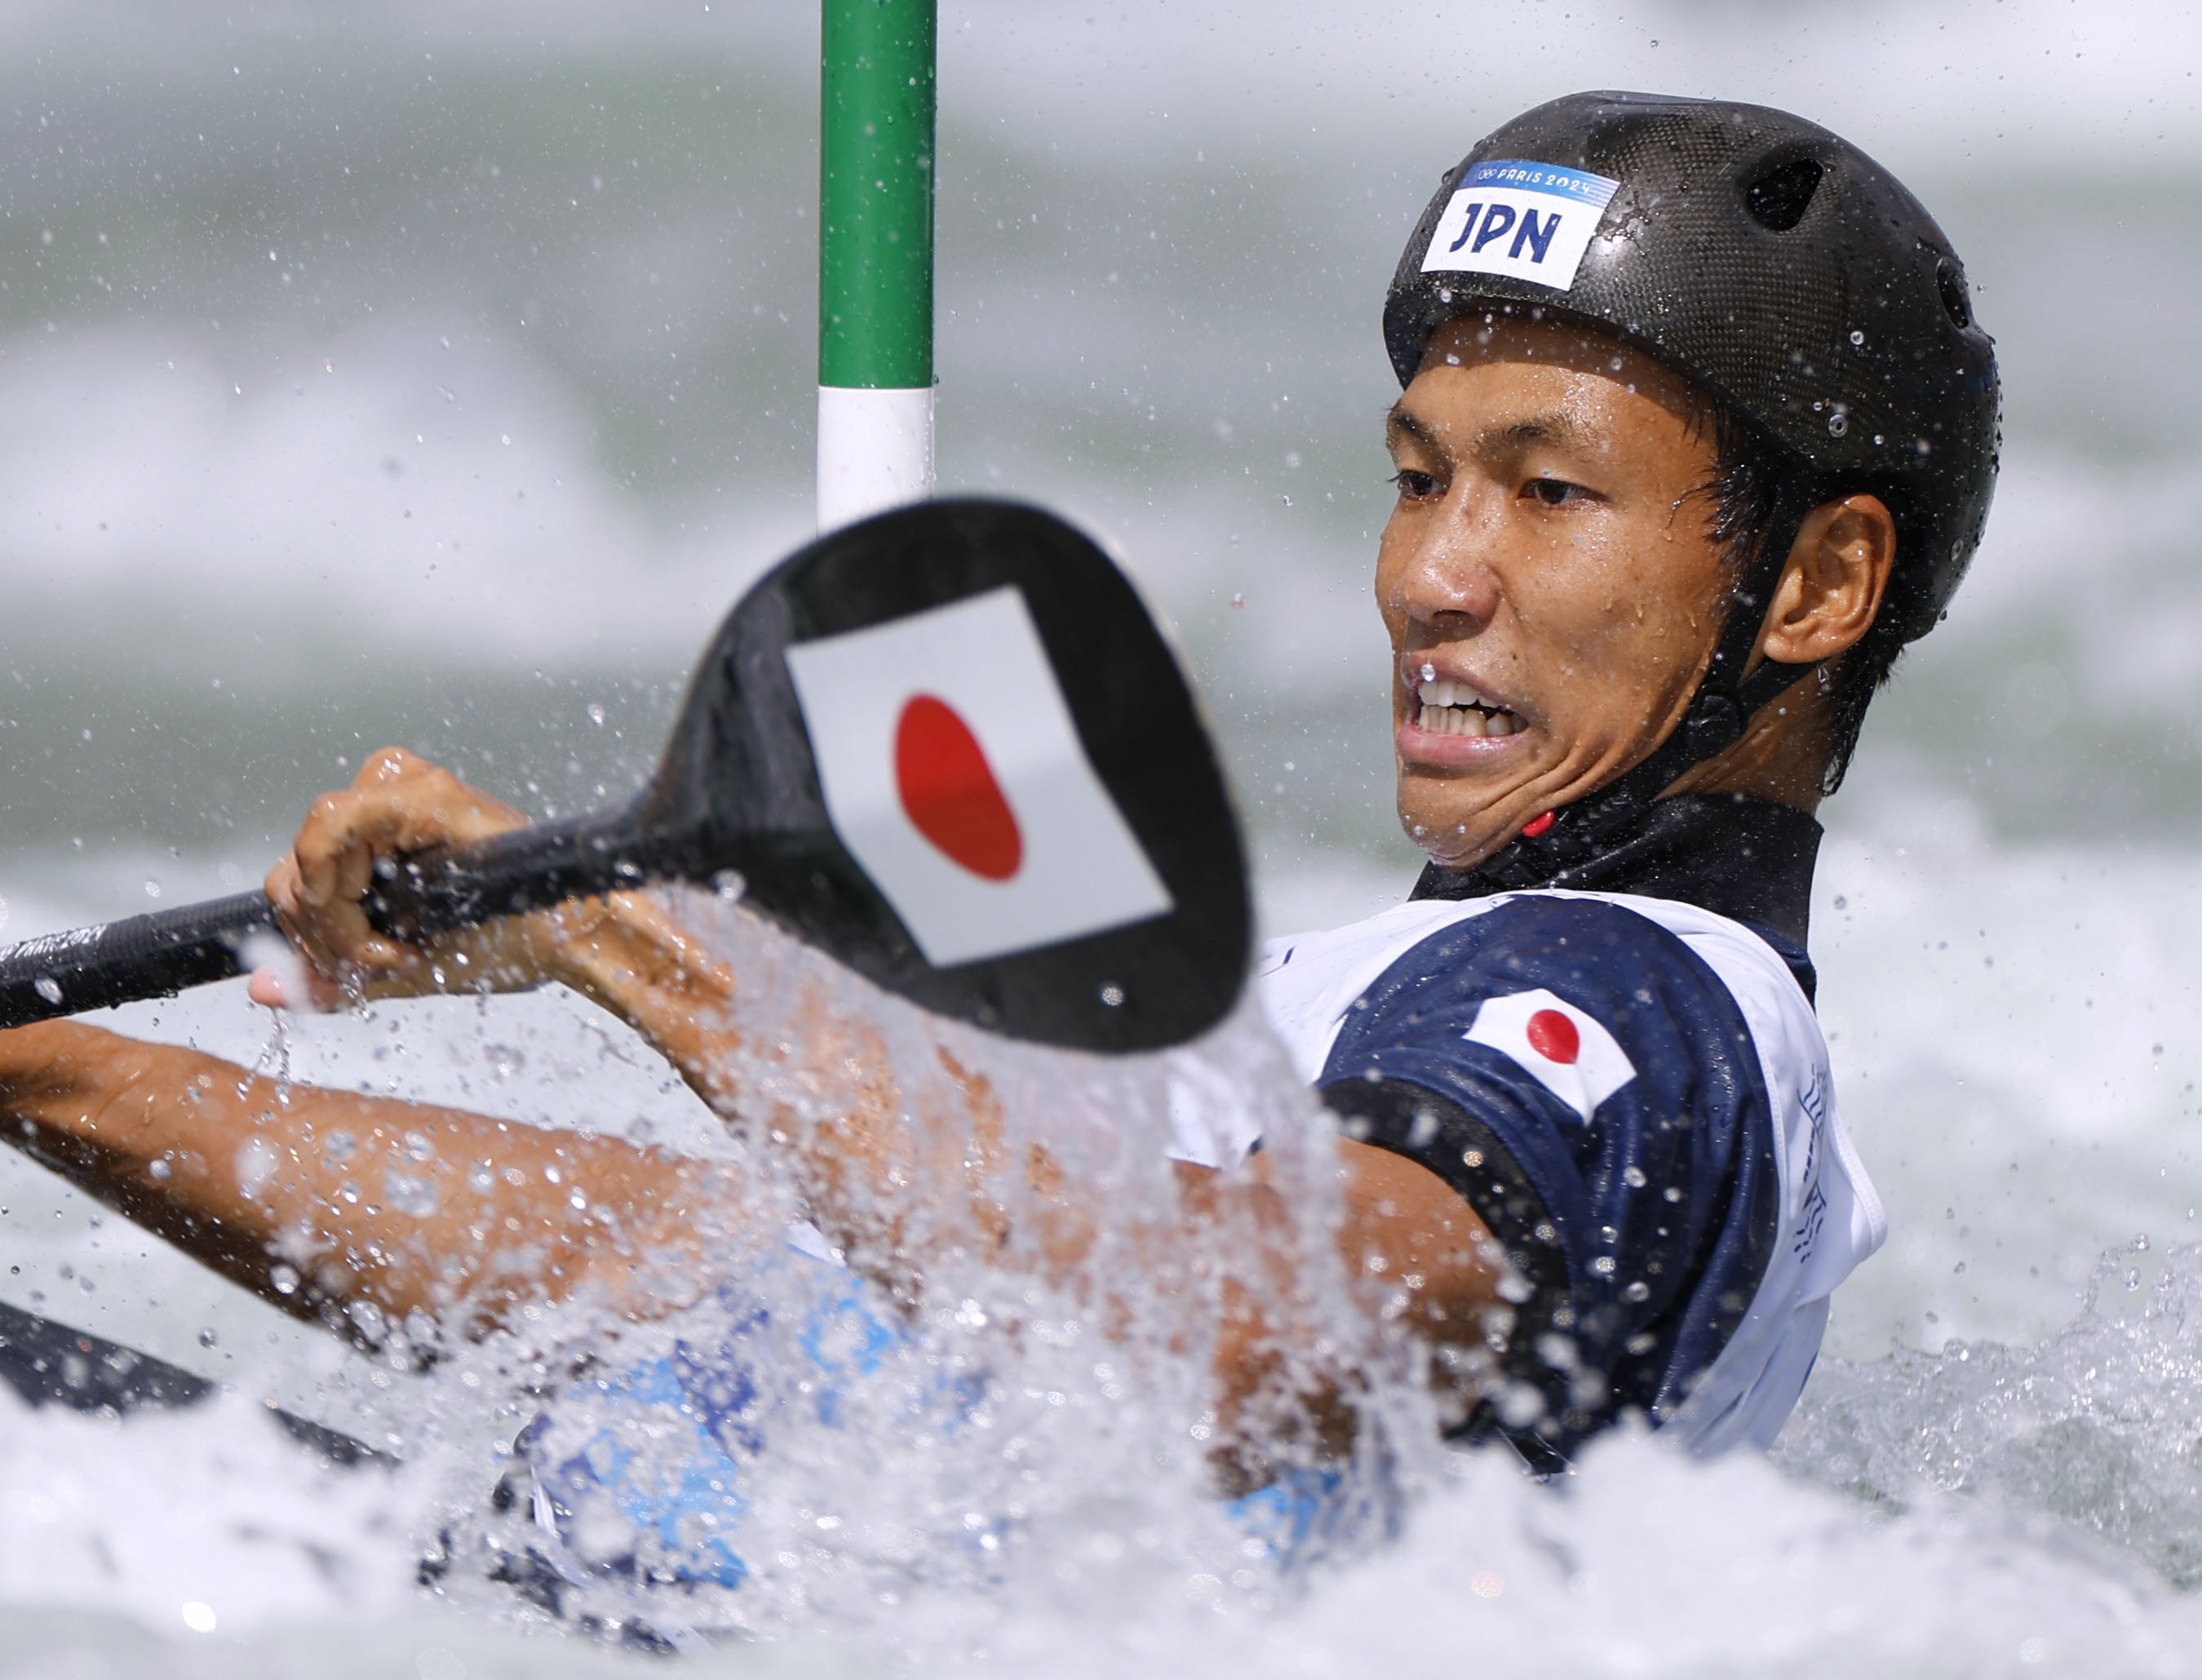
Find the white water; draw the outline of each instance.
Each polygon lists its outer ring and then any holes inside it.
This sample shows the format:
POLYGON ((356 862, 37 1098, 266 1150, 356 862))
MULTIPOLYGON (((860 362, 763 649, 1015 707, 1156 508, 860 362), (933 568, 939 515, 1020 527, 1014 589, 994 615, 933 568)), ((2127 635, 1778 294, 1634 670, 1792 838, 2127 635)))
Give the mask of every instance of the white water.
MULTIPOLYGON (((1397 898, 1413 860, 1389 828, 1368 555, 1382 504, 1376 298, 1428 182, 1493 121, 1534 97, 1599 84, 1720 91, 1794 105, 1851 133, 1917 186, 1964 251, 2007 371, 2007 473, 1975 579, 1876 715, 1852 786, 1830 806, 1813 940, 1846 1114, 1891 1211, 1891 1243, 1839 1296, 1828 1354, 1773 1461, 1688 1467, 1641 1438, 1609 1441, 1557 1492, 1479 1459, 1429 1471, 1398 1537, 1281 1583, 1240 1556, 1192 1483, 1184 1385, 1151 1370, 1118 1401, 1065 1351, 990 1365, 1028 1379, 999 1413, 1023 1453, 950 1475, 894 1435, 788 1443, 784 1507, 918 1530, 959 1485, 1027 1506, 985 1570, 880 1604, 872 1540, 797 1550, 755 1599, 770 1636, 698 1660, 734 1673, 1306 1674, 2175 1674, 2202 1665, 2202 1334, 2196 1152, 2202 732, 2196 728, 2193 262, 2202 254, 2193 19, 2166 7, 1488 6, 1375 26, 1335 7, 1141 4, 944 9, 942 480, 1048 500, 1115 539, 1184 635, 1245 795, 1272 929, 1344 922, 1397 898)), ((803 530, 808 465, 811 50, 804 7, 568 8, 14 9, 0 92, 0 527, 9 612, 0 618, 1 937, 231 890, 256 875, 304 799, 385 737, 424 746, 534 808, 583 804, 646 767, 704 622, 803 530)), ((445 1526, 474 1520, 526 1408, 484 1352, 421 1384, 282 1319, 7 1158, 0 1181, 0 1293, 233 1383, 223 1407, 121 1424, 0 1406, 0 1676, 609 1674, 636 1660, 537 1624, 505 1593, 415 1589, 414 1563, 445 1526), (329 1477, 268 1427, 262 1396, 406 1450, 405 1475, 329 1477)), ((713 1122, 630 1037, 559 997, 408 1005, 297 1027, 298 1074, 727 1151, 713 1122)), ((119 1021, 252 1061, 270 1029, 230 987, 119 1021)), ((1151 1090, 1117 1105, 1127 1141, 1156 1121, 1151 1090)))
MULTIPOLYGON (((1039 1359, 1010 1385, 998 1441, 1023 1437, 1024 1511, 988 1569, 877 1605, 880 1568, 853 1532, 756 1585, 745 1611, 775 1642, 721 1652, 729 1668, 861 1672, 893 1649, 924 1671, 1239 1672, 1440 1671, 1472 1652, 1502 1673, 1554 1663, 1585 1674, 1894 1671, 2177 1673, 2202 1618, 2184 1591, 2202 1572, 2202 1254, 2177 1248, 2194 1237, 2193 997, 2182 966, 2202 905, 2182 859, 1996 848, 1916 807, 1901 838, 1835 841, 1819 890, 1823 995, 1854 1130, 1891 1207, 1893 1242, 1840 1295, 1830 1349, 1772 1464, 1687 1466, 1649 1438, 1610 1441, 1557 1493, 1528 1485, 1495 1458, 1458 1461, 1422 1492, 1403 1536, 1287 1583, 1240 1559, 1193 1484, 1181 1389, 1104 1405, 1084 1355, 1039 1359), (2148 1246, 2116 1257, 2080 1310, 2107 1230, 2148 1246)), ((403 1672, 421 1649, 453 1652, 475 1673, 533 1671, 546 1637, 503 1591, 458 1584, 440 1605, 410 1591, 410 1563, 441 1524, 480 1512, 497 1445, 527 1413, 449 1368, 428 1385, 347 1359, 140 1240, 37 1211, 61 1200, 17 1165, 6 1196, 25 1273, 50 1309, 405 1447, 421 1466, 398 1479, 321 1472, 246 1405, 123 1425, 49 1413, 10 1415, 0 1489, 0 1569, 26 1639, 0 1672, 46 1672, 79 1647, 137 1671, 285 1672, 314 1642, 342 1636, 349 1673, 403 1672), (186 1605, 213 1609, 213 1633, 185 1627, 186 1605)), ((523 1116, 639 1117, 651 1135, 706 1144, 710 1123, 616 1033, 583 1042, 579 1007, 542 998, 386 1007, 378 1019, 300 1022, 291 1051, 302 1077, 367 1079, 523 1116)), ((976 1487, 1004 1496, 993 1451, 944 1485, 940 1453, 888 1433, 856 1453, 823 1431, 785 1447, 780 1528, 824 1513, 875 1537, 976 1487)), ((199 1040, 250 1057, 267 1027, 229 988, 189 1000, 199 1040)), ((581 1668, 627 1659, 558 1645, 556 1660, 581 1668)), ((1158 1122, 1126 1092, 1117 1099, 1128 1131, 1158 1122)))

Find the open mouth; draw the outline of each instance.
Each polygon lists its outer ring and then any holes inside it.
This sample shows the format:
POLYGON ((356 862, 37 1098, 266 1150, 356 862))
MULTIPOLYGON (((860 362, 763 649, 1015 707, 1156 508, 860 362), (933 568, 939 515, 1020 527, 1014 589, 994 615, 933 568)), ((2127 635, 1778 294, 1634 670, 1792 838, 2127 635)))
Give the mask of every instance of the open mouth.
POLYGON ((1467 685, 1449 680, 1428 680, 1417 684, 1416 727, 1437 734, 1500 737, 1516 733, 1527 728, 1523 719, 1503 706, 1483 699, 1467 685))

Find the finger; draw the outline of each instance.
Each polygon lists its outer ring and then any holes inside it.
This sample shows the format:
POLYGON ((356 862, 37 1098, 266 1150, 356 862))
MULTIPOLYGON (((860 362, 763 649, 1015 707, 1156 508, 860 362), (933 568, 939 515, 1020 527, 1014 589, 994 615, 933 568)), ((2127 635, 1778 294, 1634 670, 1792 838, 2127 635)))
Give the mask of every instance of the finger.
POLYGON ((384 854, 384 847, 366 843, 366 836, 362 836, 337 853, 331 873, 330 893, 322 908, 334 911, 356 910, 374 881, 378 860, 384 854))
POLYGON ((321 1012, 329 1012, 347 1002, 344 988, 321 971, 300 964, 289 971, 279 965, 268 965, 255 970, 248 980, 248 993, 252 1002, 266 1007, 321 1012))
POLYGON ((299 895, 302 905, 315 909, 329 903, 336 890, 338 865, 346 852, 362 843, 371 843, 374 835, 361 831, 369 822, 368 803, 350 792, 331 792, 319 796, 311 805, 293 845, 292 854, 300 875, 299 895))
POLYGON ((309 905, 298 920, 308 940, 333 960, 321 966, 338 970, 349 964, 385 964, 392 953, 371 928, 360 900, 372 878, 373 855, 361 849, 339 853, 327 872, 326 899, 319 905, 309 905))
POLYGON ((327 912, 355 904, 368 888, 377 854, 397 850, 403 840, 392 812, 377 802, 345 791, 325 794, 315 801, 293 847, 293 856, 298 873, 297 902, 302 912, 327 912))
POLYGON ((390 746, 377 750, 365 758, 351 785, 359 789, 385 787, 415 778, 424 772, 439 768, 402 746, 390 746))
POLYGON ((253 1003, 269 1008, 298 1011, 326 1011, 343 995, 340 989, 329 984, 315 972, 303 966, 289 976, 273 967, 256 969, 248 980, 248 995, 253 1003))
POLYGON ((375 933, 360 901, 373 877, 373 854, 356 847, 332 859, 318 871, 327 878, 323 903, 301 902, 302 894, 291 889, 287 879, 275 881, 271 898, 286 931, 325 977, 339 976, 349 965, 409 972, 418 965, 421 955, 412 947, 375 933))
POLYGON ((280 917, 296 911, 299 877, 297 865, 294 856, 287 854, 268 871, 263 884, 263 892, 280 917))
MULTIPOLYGON (((359 968, 398 974, 417 973, 429 960, 425 953, 415 946, 368 931, 349 941, 344 949, 344 963, 359 968)), ((360 923, 366 925, 363 916, 360 923)))

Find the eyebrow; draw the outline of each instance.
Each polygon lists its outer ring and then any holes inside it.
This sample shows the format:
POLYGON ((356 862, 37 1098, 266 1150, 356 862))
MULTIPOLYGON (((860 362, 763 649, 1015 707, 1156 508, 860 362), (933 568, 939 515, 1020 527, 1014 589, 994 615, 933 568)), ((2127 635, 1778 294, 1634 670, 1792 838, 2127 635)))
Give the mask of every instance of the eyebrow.
MULTIPOLYGON (((1543 446, 1583 448, 1587 442, 1582 428, 1572 416, 1563 410, 1551 410, 1477 433, 1468 453, 1484 457, 1509 455, 1530 447, 1543 446)), ((1404 398, 1387 412, 1386 424, 1387 437, 1404 436, 1448 458, 1455 452, 1444 446, 1428 423, 1404 407, 1404 398)))
POLYGON ((1404 397, 1388 410, 1384 421, 1387 439, 1403 436, 1422 445, 1434 453, 1445 453, 1434 434, 1420 418, 1404 408, 1404 397))
POLYGON ((1476 451, 1481 454, 1504 453, 1534 446, 1581 447, 1586 441, 1583 429, 1572 415, 1557 410, 1481 433, 1476 440, 1476 451))

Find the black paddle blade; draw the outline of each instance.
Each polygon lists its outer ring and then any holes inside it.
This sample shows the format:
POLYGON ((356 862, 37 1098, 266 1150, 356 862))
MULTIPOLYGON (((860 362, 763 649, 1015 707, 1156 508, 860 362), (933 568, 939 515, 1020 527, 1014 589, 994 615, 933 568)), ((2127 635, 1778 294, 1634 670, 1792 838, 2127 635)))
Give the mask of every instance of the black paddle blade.
POLYGON ((1251 916, 1239 829, 1209 733, 1178 663, 1132 585, 1091 539, 1044 510, 1006 503, 956 499, 903 509, 820 539, 763 578, 729 619, 698 670, 658 775, 634 812, 639 830, 686 837, 676 872, 695 878, 732 866, 746 878, 746 902, 878 983, 937 1012, 1018 1038, 1105 1053, 1151 1050, 1186 1041, 1218 1023, 1237 999, 1249 968, 1251 916))
MULTIPOLYGON (((1105 1053, 1158 1049, 1198 1036, 1231 1010, 1248 970, 1250 920, 1243 853, 1223 779, 1194 699, 1166 643, 1127 581, 1091 541, 1051 515, 1014 504, 956 500, 901 509, 819 539, 770 572, 736 608, 706 653, 654 781, 633 803, 388 864, 366 899, 368 917, 381 931, 411 937, 656 880, 746 877, 749 904, 874 981, 938 1012, 1018 1038, 1105 1053)), ((242 972, 250 941, 273 927, 266 900, 257 893, 32 940, 0 953, 0 1028, 165 994, 242 972)))

